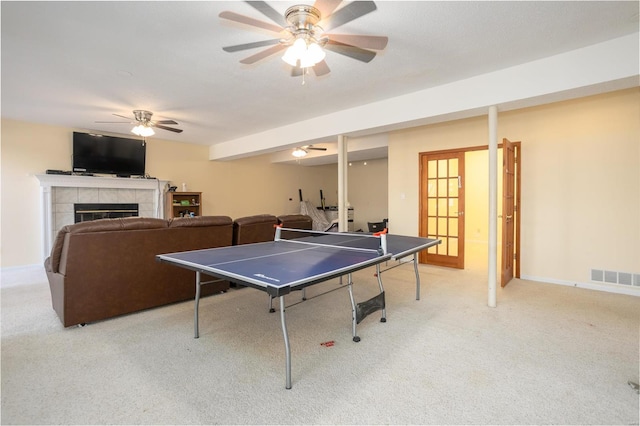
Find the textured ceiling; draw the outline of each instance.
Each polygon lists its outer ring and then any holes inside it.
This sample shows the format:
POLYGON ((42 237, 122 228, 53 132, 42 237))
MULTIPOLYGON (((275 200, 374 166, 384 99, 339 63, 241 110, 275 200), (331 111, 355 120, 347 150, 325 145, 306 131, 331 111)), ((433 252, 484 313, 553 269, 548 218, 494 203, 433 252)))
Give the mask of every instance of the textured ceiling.
MULTIPOLYGON (((156 137, 183 142, 212 145, 336 111, 421 90, 601 42, 638 31, 638 2, 610 2, 574 1, 562 2, 486 1, 472 2, 376 1, 378 10, 335 29, 334 33, 381 35, 390 37, 387 48, 367 64, 328 51, 326 60, 332 73, 319 78, 312 75, 305 81, 290 76, 288 67, 277 54, 250 66, 239 64, 239 60, 260 50, 226 53, 221 47, 274 38, 274 33, 219 19, 218 14, 225 9, 268 22, 267 18, 244 2, 215 1, 211 2, 2 2, 2 117, 103 132, 127 134, 131 126, 124 124, 99 124, 95 121, 119 120, 112 113, 130 116, 133 109, 153 110, 155 119, 175 119, 184 131, 181 135, 159 130, 156 137)), ((296 2, 268 2, 281 13, 296 2)))

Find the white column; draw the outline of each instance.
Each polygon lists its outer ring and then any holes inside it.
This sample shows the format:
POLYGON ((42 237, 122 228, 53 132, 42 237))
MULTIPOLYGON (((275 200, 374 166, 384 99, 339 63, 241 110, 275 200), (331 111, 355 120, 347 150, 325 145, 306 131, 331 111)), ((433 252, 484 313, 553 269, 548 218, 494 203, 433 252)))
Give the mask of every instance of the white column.
POLYGON ((338 137, 338 222, 338 226, 339 232, 346 232, 348 228, 347 191, 348 185, 347 171, 348 163, 347 140, 346 136, 340 135, 338 137))
POLYGON ((489 109, 489 114, 488 119, 489 123, 489 141, 488 145, 489 157, 489 229, 488 252, 488 307, 497 307, 497 206, 497 173, 498 169, 497 164, 497 107, 492 105, 489 109))
POLYGON ((49 186, 41 187, 41 211, 42 227, 41 232, 43 244, 43 256, 41 260, 44 261, 50 254, 53 243, 53 237, 52 233, 53 227, 53 202, 51 193, 53 189, 49 186))

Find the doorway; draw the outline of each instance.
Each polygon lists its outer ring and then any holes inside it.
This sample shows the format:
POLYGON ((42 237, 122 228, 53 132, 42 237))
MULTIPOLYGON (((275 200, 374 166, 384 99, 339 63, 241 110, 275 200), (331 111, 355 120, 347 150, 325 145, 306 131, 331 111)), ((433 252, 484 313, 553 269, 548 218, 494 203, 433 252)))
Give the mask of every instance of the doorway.
MULTIPOLYGON (((487 168, 488 160, 488 145, 451 150, 420 153, 420 235, 432 238, 436 237, 443 240, 443 244, 434 247, 420 257, 419 262, 429 264, 466 269, 486 270, 488 266, 488 233, 489 213, 488 192, 489 172, 487 168), (454 173, 456 168, 446 163, 448 174, 443 171, 444 162, 453 160, 459 165, 457 177, 454 173), (456 222, 460 226, 455 233, 451 231, 456 222), (448 182, 447 186, 439 182, 446 178, 448 182), (459 188, 454 188, 455 181, 459 181, 459 188), (442 217, 446 212, 446 221, 442 217)), ((516 193, 510 202, 514 203, 515 217, 511 231, 511 265, 503 261, 503 246, 502 242, 506 237, 503 233, 503 173, 498 173, 498 245, 497 249, 498 271, 502 270, 503 264, 512 268, 513 276, 519 277, 520 253, 519 244, 520 220, 519 216, 520 182, 520 142, 513 142, 516 161, 515 174, 510 167, 516 193)), ((498 163, 503 165, 503 170, 508 170, 503 161, 503 144, 499 144, 498 163)))

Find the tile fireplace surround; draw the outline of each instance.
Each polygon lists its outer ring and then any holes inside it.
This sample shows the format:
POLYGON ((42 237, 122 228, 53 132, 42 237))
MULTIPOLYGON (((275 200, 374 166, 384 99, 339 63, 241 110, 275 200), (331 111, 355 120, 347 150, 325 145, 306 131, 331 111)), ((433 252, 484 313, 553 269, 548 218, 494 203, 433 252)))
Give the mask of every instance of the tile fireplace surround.
POLYGON ((168 181, 155 179, 123 178, 112 177, 42 174, 36 176, 40 183, 41 189, 41 211, 43 239, 43 259, 49 256, 57 232, 64 226, 74 223, 74 203, 135 203, 139 205, 139 216, 160 218, 164 218, 164 194, 168 181))

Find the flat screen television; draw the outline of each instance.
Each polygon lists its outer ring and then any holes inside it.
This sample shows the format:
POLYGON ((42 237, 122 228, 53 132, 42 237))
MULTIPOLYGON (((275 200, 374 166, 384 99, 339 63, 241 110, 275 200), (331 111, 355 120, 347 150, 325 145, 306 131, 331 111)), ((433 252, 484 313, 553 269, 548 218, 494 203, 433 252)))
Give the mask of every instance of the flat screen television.
POLYGON ((73 172, 108 174, 114 174, 122 176, 145 175, 146 145, 140 140, 77 132, 73 132, 73 172))

